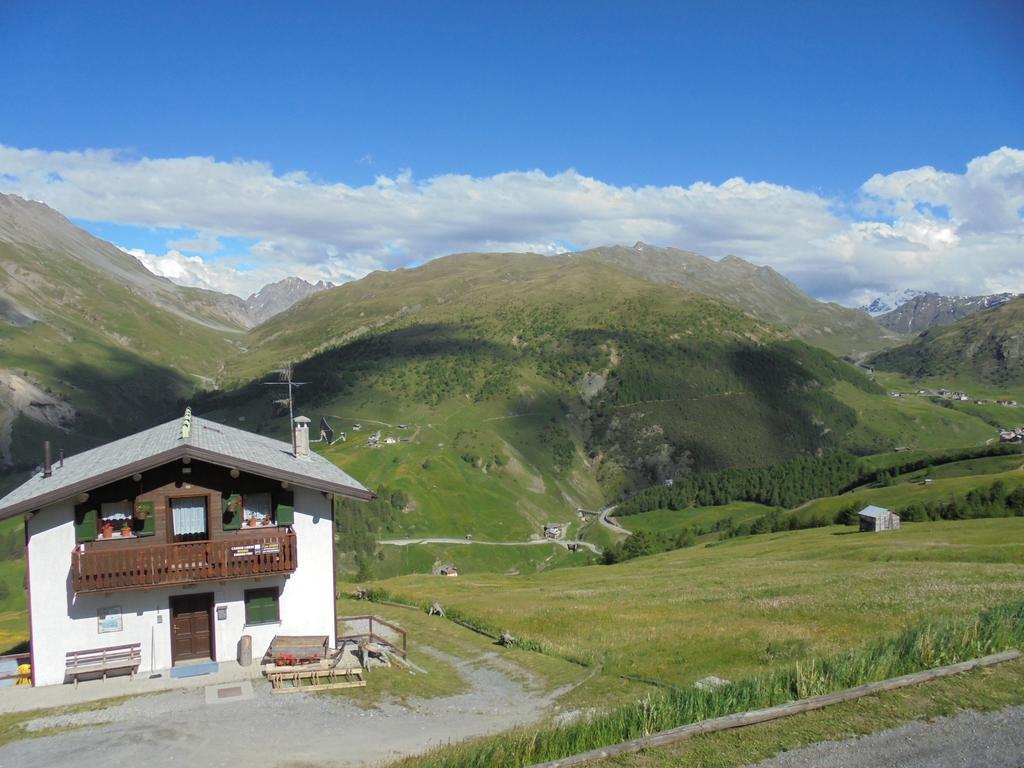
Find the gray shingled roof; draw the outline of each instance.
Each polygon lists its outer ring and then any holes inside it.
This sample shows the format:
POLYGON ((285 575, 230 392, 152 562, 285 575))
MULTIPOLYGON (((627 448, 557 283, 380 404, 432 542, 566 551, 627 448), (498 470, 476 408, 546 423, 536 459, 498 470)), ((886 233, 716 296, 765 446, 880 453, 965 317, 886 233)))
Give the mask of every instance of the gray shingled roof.
POLYGON ((62 468, 54 464, 52 477, 44 478, 41 471, 0 500, 0 519, 40 508, 102 485, 186 456, 290 482, 294 485, 364 499, 372 498, 373 493, 325 458, 313 452, 307 460, 294 457, 291 444, 193 416, 188 437, 182 437, 182 418, 177 419, 64 459, 62 468))

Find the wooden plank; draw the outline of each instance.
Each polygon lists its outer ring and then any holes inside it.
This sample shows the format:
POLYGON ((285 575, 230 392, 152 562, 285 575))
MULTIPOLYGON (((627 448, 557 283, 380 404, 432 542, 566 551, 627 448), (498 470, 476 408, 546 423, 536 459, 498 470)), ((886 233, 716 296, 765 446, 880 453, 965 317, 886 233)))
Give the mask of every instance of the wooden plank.
POLYGON ((560 759, 534 764, 528 768, 565 768, 655 747, 664 746, 697 736, 766 722, 814 710, 883 692, 897 689, 1021 658, 1020 650, 1011 650, 977 659, 854 687, 840 691, 763 709, 716 718, 678 727, 647 736, 560 759))

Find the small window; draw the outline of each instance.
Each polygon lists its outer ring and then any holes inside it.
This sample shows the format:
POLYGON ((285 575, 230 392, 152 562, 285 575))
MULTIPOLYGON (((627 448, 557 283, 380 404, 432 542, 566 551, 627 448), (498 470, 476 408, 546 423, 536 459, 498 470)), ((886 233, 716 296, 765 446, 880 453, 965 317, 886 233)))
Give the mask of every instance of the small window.
POLYGON ((173 533, 176 541, 203 540, 207 535, 206 497, 189 497, 187 498, 174 498, 170 500, 172 519, 173 533))
POLYGON ((243 498, 243 524, 247 527, 255 527, 273 525, 272 515, 271 493, 244 493, 243 498))
POLYGON ((279 621, 279 590, 275 588, 246 590, 244 594, 245 610, 245 625, 271 624, 279 621))
POLYGON ((97 522, 98 532, 102 538, 132 537, 132 505, 129 500, 101 503, 99 518, 97 522))

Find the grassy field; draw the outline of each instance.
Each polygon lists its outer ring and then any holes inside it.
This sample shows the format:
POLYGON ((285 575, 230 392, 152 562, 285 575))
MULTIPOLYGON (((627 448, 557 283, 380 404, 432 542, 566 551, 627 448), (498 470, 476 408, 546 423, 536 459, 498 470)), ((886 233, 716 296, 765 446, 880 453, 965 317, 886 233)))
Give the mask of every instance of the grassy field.
POLYGON ((690 768, 735 768, 756 763, 780 753, 827 740, 841 740, 874 733, 906 723, 954 715, 964 710, 993 711, 1024 704, 1024 660, 1009 663, 870 697, 774 722, 700 737, 671 746, 605 760, 593 763, 594 768, 666 768, 684 765, 690 768))
POLYGON ((1020 454, 1005 455, 974 459, 937 466, 899 475, 899 480, 913 480, 928 477, 934 480, 958 477, 977 477, 981 479, 984 475, 1001 474, 1024 469, 1024 457, 1020 454))
POLYGON ((619 565, 565 569, 515 578, 485 575, 446 580, 407 576, 382 583, 392 593, 453 606, 466 615, 542 643, 557 653, 586 659, 608 671, 684 685, 711 673, 731 679, 813 653, 834 651, 894 629, 920 617, 970 612, 1019 596, 1024 583, 1024 518, 910 524, 902 530, 881 535, 860 534, 836 527, 750 537, 633 560, 619 565))
MULTIPOLYGON (((344 595, 338 602, 338 617, 373 613, 401 626, 408 632, 410 660, 428 674, 412 674, 398 668, 370 671, 369 686, 356 693, 356 700, 373 707, 387 701, 414 703, 415 698, 432 698, 454 694, 464 690, 465 683, 458 670, 460 664, 493 664, 534 690, 544 692, 560 691, 556 705, 564 709, 610 706, 635 700, 651 689, 647 686, 595 670, 588 670, 562 659, 517 648, 500 648, 490 639, 439 617, 427 615, 424 611, 356 600, 344 595)), ((346 690, 335 695, 349 695, 352 691, 346 690)))
POLYGON ((868 454, 900 447, 923 450, 933 450, 981 445, 997 435, 994 427, 975 415, 940 406, 929 399, 916 396, 901 398, 868 394, 843 381, 833 386, 833 391, 840 400, 856 411, 858 422, 843 440, 843 447, 857 454, 868 454))
POLYGON ((724 505, 705 507, 697 507, 681 510, 657 510, 623 517, 617 521, 629 530, 674 535, 687 528, 709 530, 718 522, 730 519, 737 523, 764 515, 775 508, 751 502, 734 502, 724 505))
MULTIPOLYGON (((1020 468, 1020 456, 1016 456, 1010 466, 1017 465, 1017 469, 980 475, 936 474, 940 468, 952 473, 957 463, 935 468, 932 475, 933 482, 927 486, 911 478, 886 487, 873 487, 861 488, 841 495, 813 500, 799 508, 805 516, 823 515, 830 520, 841 509, 851 504, 860 508, 871 504, 896 509, 912 503, 947 499, 965 494, 975 488, 988 486, 997 481, 1001 481, 1010 489, 1024 484, 1024 472, 1020 468)), ((992 467, 998 466, 998 462, 993 462, 992 467)))
MULTIPOLYGON (((512 546, 477 544, 418 544, 405 546, 382 545, 379 557, 370 563, 374 578, 382 579, 411 574, 430 574, 435 564, 456 564, 461 576, 483 573, 501 573, 509 575, 540 572, 553 568, 592 564, 596 556, 585 550, 573 553, 556 544, 517 545, 512 546)), ((352 563, 348 571, 355 574, 356 566, 352 563)), ((347 564, 339 561, 339 571, 347 564)))

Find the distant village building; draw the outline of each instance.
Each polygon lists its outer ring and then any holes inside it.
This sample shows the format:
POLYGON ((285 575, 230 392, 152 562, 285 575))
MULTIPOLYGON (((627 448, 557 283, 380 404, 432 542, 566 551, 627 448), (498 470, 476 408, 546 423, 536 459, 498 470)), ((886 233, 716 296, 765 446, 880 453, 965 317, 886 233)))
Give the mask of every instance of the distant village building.
POLYGON ((1013 443, 1024 442, 1024 426, 1009 430, 1004 430, 1000 432, 1000 441, 1006 443, 1013 443))
POLYGON ((544 536, 547 538, 554 539, 561 538, 562 534, 562 527, 560 524, 551 523, 544 525, 544 536))
POLYGON ((440 567, 438 573, 440 576, 451 577, 458 577, 458 567, 454 564, 447 564, 440 567))
POLYGON ((860 531, 865 532, 876 532, 890 530, 896 530, 900 528, 900 517, 888 509, 879 507, 870 504, 859 512, 859 521, 860 531))
POLYGON ((321 417, 320 428, 320 441, 325 442, 329 445, 334 442, 334 433, 333 429, 327 421, 325 417, 321 417))

